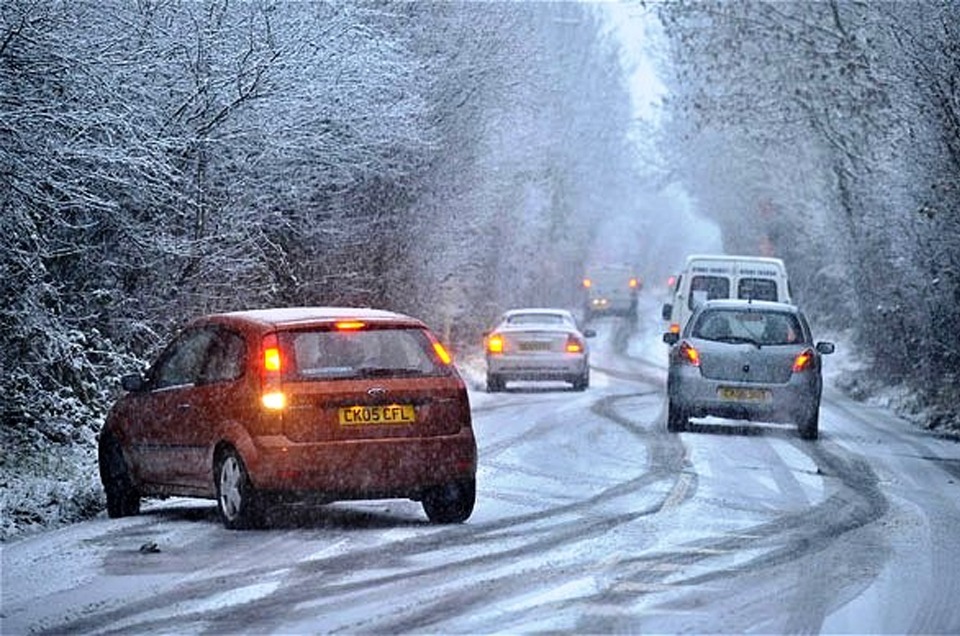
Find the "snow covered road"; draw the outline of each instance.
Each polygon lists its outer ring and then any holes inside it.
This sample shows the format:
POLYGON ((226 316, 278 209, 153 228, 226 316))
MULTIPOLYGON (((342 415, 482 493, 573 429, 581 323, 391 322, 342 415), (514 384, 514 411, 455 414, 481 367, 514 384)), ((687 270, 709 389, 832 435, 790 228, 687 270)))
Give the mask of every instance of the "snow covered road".
POLYGON ((829 389, 822 407, 820 441, 804 443, 789 426, 705 420, 680 435, 666 434, 663 355, 655 321, 631 327, 615 318, 596 322, 591 389, 585 392, 526 384, 499 394, 471 393, 480 453, 477 508, 469 521, 461 526, 430 526, 417 503, 400 501, 356 502, 277 513, 269 530, 234 532, 220 526, 212 502, 181 499, 150 503, 140 517, 110 520, 105 517, 3 545, 1 633, 263 633, 722 632, 955 632, 960 630, 960 575, 954 565, 960 549, 960 445, 922 432, 880 410, 862 406, 829 389))

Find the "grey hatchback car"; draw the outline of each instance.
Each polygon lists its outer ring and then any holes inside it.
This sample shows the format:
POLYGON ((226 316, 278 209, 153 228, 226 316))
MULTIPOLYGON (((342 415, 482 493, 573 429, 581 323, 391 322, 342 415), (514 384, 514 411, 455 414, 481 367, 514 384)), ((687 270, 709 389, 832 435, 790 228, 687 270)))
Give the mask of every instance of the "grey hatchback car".
POLYGON ((706 301, 693 314, 681 334, 665 333, 662 340, 670 345, 668 377, 668 432, 680 432, 687 428, 690 417, 714 416, 731 419, 796 423, 801 438, 816 439, 819 434, 819 409, 822 391, 821 356, 835 352, 835 344, 828 342, 814 342, 808 322, 801 310, 795 306, 781 303, 737 300, 706 301))

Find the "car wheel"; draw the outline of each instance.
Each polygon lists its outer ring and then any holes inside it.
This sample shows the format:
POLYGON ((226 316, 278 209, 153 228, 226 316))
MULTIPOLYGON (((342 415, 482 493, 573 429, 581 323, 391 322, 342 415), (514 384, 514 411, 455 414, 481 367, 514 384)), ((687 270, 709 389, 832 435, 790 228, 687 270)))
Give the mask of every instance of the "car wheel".
POLYGON ((684 411, 679 407, 675 405, 673 401, 668 401, 667 430, 672 433, 683 432, 687 427, 688 421, 688 417, 684 411))
POLYGON ((504 390, 505 384, 504 380, 500 376, 492 374, 488 374, 486 379, 487 389, 489 393, 499 392, 504 390))
POLYGON ((571 381, 574 390, 578 391, 582 391, 586 390, 589 386, 589 373, 587 370, 583 375, 574 377, 575 378, 571 381))
POLYGON ((243 529, 260 526, 262 522, 262 512, 258 498, 242 460, 236 450, 228 449, 220 454, 216 463, 215 476, 218 510, 224 526, 229 529, 243 529))
POLYGON ((475 479, 471 479, 452 482, 432 489, 425 493, 422 504, 425 513, 431 522, 441 524, 460 523, 466 520, 472 513, 475 504, 476 484, 475 479))
POLYGON ((98 461, 100 474, 106 498, 108 517, 115 518, 138 515, 140 511, 141 498, 138 490, 134 484, 120 445, 116 438, 109 434, 103 434, 100 439, 98 447, 98 461))
POLYGON ((798 430, 801 438, 807 440, 816 440, 819 436, 819 405, 816 405, 812 410, 801 416, 798 423, 798 430))

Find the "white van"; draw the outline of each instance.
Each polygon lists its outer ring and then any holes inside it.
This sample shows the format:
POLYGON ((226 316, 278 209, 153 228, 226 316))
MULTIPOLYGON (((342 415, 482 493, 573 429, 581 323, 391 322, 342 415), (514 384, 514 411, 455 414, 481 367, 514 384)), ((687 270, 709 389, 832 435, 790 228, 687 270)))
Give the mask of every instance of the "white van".
POLYGON ((733 255, 692 255, 687 258, 685 266, 674 284, 672 302, 663 305, 662 317, 668 324, 668 332, 679 333, 695 308, 704 301, 719 298, 751 299, 790 303, 791 297, 786 269, 783 261, 779 258, 733 255))

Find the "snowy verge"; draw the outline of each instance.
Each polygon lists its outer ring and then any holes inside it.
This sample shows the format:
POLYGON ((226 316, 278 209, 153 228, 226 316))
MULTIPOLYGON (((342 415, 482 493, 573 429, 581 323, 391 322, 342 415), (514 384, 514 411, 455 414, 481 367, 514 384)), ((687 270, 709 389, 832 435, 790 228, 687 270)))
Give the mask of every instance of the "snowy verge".
POLYGON ((90 444, 53 443, 39 435, 34 435, 0 426, 0 445, 4 450, 0 462, 0 542, 46 530, 96 516, 106 507, 99 479, 95 447, 90 444))
POLYGON ((836 342, 837 351, 824 359, 824 381, 852 399, 888 410, 918 427, 960 440, 960 409, 955 405, 960 404, 960 376, 953 382, 944 383, 947 388, 943 389, 933 402, 926 401, 917 390, 905 384, 891 384, 875 377, 870 372, 872 362, 864 353, 853 345, 853 336, 850 331, 828 334, 818 339, 836 342))

